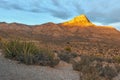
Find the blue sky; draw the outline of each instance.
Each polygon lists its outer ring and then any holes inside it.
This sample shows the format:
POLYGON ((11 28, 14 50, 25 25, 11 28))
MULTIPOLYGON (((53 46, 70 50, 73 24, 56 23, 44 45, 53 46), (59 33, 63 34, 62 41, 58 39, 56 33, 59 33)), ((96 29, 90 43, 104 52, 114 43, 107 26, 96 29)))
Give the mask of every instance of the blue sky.
POLYGON ((115 27, 120 30, 120 0, 85 0, 0 0, 0 22, 9 22, 7 23, 16 22, 30 25, 43 24, 41 23, 51 22, 58 23, 66 21, 71 19, 76 16, 81 14, 85 14, 91 21, 97 24, 104 25, 110 25, 115 27))

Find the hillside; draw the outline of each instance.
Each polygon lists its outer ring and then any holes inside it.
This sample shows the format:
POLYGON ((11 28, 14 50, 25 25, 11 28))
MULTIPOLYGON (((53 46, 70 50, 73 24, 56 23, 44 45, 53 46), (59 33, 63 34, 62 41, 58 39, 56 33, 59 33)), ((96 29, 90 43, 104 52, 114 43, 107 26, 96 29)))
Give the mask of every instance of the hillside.
POLYGON ((88 54, 93 53, 91 54, 97 53, 101 54, 101 53, 113 55, 113 53, 118 55, 119 52, 120 54, 120 48, 119 50, 120 44, 120 31, 119 31, 112 27, 106 26, 98 26, 94 24, 84 15, 79 15, 81 16, 78 16, 69 21, 62 23, 58 24, 52 23, 46 23, 41 25, 37 25, 31 26, 22 24, 14 23, 9 23, 11 24, 5 23, 0 23, 0 35, 2 38, 9 39, 18 38, 18 37, 27 39, 32 40, 34 40, 42 42, 42 44, 47 44, 52 47, 54 47, 51 49, 58 49, 56 48, 62 49, 66 46, 71 46, 72 50, 73 50, 79 53, 79 54, 83 53, 88 54))

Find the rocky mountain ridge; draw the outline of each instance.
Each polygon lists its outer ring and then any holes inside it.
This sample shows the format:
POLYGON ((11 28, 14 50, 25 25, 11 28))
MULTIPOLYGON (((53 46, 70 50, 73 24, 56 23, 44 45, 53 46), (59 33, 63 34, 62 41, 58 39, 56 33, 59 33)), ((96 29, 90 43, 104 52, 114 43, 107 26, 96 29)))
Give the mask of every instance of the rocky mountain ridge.
POLYGON ((43 45, 52 49, 53 50, 58 50, 63 49, 67 46, 68 46, 74 51, 77 53, 82 54, 97 54, 105 56, 111 55, 109 56, 119 55, 120 51, 120 31, 112 27, 104 26, 99 26, 92 24, 88 18, 86 16, 82 15, 83 16, 79 16, 71 20, 66 24, 66 22, 61 23, 57 24, 51 22, 40 25, 35 25, 31 26, 22 24, 14 23, 6 24, 8 23, 0 23, 0 37, 4 39, 12 39, 21 38, 29 41, 30 40, 31 40, 37 43, 38 42, 43 48, 43 45), (72 22, 76 25, 68 26, 71 25, 72 22), (80 22, 78 21, 84 21, 82 22, 78 23, 80 22), (89 24, 91 25, 88 25, 89 24), (83 26, 84 25, 86 26, 83 26))

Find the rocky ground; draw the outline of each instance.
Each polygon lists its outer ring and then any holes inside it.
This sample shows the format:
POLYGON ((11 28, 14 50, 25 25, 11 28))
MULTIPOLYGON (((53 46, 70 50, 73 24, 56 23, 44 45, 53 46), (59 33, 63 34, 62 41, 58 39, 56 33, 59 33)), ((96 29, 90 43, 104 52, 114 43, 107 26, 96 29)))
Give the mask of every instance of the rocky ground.
POLYGON ((61 62, 62 63, 64 64, 60 64, 54 68, 40 66, 32 65, 19 64, 18 62, 14 61, 4 58, 4 57, 0 52, 0 80, 80 80, 79 73, 77 72, 72 70, 71 65, 61 62), (63 65, 66 65, 66 67, 64 66, 63 68, 63 65), (69 67, 68 69, 66 68, 69 67), (69 69, 71 70, 68 70, 69 69))

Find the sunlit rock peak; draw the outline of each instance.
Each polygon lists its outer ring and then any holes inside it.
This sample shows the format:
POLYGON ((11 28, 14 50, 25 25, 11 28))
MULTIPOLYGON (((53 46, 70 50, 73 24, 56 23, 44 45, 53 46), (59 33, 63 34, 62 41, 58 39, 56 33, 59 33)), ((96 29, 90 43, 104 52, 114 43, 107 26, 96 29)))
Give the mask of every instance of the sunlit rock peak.
POLYGON ((63 25, 68 26, 80 26, 84 27, 89 26, 93 26, 95 25, 91 23, 87 17, 83 14, 78 16, 77 16, 71 20, 63 23, 63 25))

